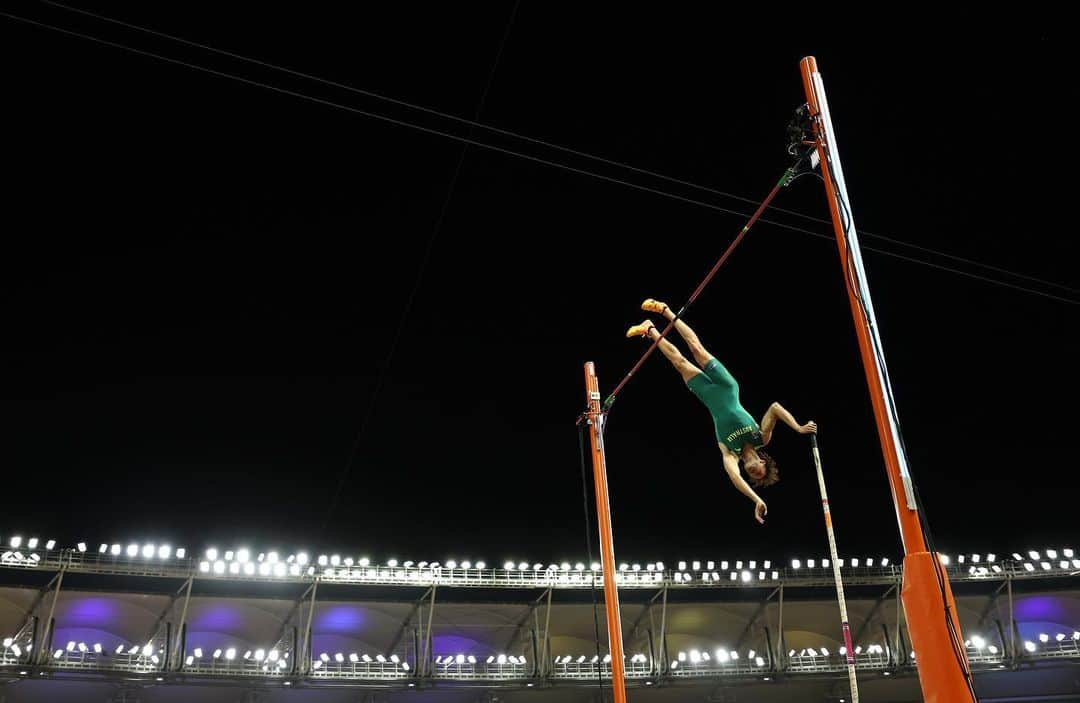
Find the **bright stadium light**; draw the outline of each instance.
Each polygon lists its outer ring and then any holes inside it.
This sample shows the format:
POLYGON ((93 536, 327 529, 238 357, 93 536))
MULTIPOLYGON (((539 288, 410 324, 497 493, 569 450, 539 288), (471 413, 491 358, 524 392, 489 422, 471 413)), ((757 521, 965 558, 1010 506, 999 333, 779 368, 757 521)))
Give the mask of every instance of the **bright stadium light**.
POLYGON ((530 565, 526 562, 520 562, 517 568, 522 571, 528 570, 529 566, 530 565))
POLYGON ((881 561, 881 566, 884 567, 888 566, 889 560, 888 558, 882 558, 881 561))
POLYGON ((1059 634, 1055 635, 1055 640, 1058 642, 1064 641, 1065 637, 1064 633, 1057 633, 1059 634))
POLYGON ((985 640, 981 637, 976 635, 971 638, 972 643, 976 649, 981 649, 985 647, 985 640))
POLYGON ((230 661, 234 660, 236 655, 236 649, 231 647, 225 650, 225 658, 230 661))
POLYGON ((56 659, 60 659, 63 655, 64 651, 61 649, 56 649, 53 654, 53 658, 56 659))
POLYGON ((95 643, 92 648, 95 653, 97 654, 101 654, 102 652, 102 647, 101 643, 95 643))
POLYGON ((797 569, 796 570, 800 568, 801 564, 800 560, 796 559, 793 559, 791 563, 793 569, 797 569))
POLYGON ((1033 642, 1029 641, 1025 641, 1024 646, 1025 650, 1029 652, 1036 652, 1036 646, 1033 642))
POLYGON ((1040 633, 1038 637, 1041 642, 1043 643, 1047 643, 1049 639, 1048 635, 1044 633, 1040 633))
POLYGON ((10 538, 9 544, 12 549, 17 549, 21 546, 22 542, 21 536, 14 536, 10 538))
POLYGON ((85 542, 79 542, 77 545, 77 549, 80 553, 84 553, 87 551, 87 547, 85 542))
POLYGON ((479 561, 475 563, 475 568, 480 569, 485 569, 486 565, 484 561, 479 561))
POLYGON ((497 664, 501 665, 506 664, 507 660, 507 658, 505 654, 499 654, 496 659, 497 663, 497 664))
MULTIPOLYGON (((55 548, 56 542, 55 540, 48 540, 45 546, 46 550, 51 550, 55 548)), ((1071 556, 1071 554, 1070 554, 1066 556, 1071 556)))
POLYGON ((1039 553, 1033 550, 1028 553, 1030 558, 1034 561, 1038 561, 1040 558, 1039 553))

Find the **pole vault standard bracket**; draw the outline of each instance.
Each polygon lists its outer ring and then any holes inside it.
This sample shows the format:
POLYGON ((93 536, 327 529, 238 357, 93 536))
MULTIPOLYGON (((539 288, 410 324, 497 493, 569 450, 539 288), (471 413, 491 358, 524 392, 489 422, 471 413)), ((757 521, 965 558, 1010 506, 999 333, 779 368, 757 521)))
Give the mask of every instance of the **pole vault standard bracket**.
POLYGON ((585 374, 587 409, 585 416, 588 422, 593 461, 595 494, 599 528, 606 613, 609 638, 609 650, 611 658, 612 686, 615 703, 626 703, 623 641, 616 575, 612 529, 603 439, 603 413, 601 412, 599 386, 593 362, 585 362, 585 374))
MULTIPOLYGON (((912 646, 919 656, 918 677, 926 703, 960 703, 975 700, 960 624, 948 578, 935 553, 929 553, 901 440, 881 342, 862 259, 823 82, 814 57, 808 55, 799 64, 829 208, 841 259, 844 277, 888 478, 905 552, 901 594, 912 646)), ((918 116, 900 95, 897 102, 908 120, 916 124, 918 116)))

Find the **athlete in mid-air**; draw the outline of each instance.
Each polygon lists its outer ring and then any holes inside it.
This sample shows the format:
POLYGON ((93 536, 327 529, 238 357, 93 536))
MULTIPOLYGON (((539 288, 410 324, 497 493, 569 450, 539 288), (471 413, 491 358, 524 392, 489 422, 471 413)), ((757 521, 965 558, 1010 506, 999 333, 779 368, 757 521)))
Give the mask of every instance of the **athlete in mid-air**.
MULTIPOLYGON (((675 328, 687 344, 698 366, 686 359, 674 344, 664 338, 649 319, 627 329, 626 337, 644 337, 653 341, 660 339, 659 348, 679 373, 690 390, 708 409, 711 415, 725 470, 736 488, 753 501, 755 518, 763 524, 768 507, 752 488, 769 486, 780 480, 775 461, 760 448, 769 443, 778 419, 800 434, 816 433, 817 425, 812 420, 802 425, 777 402, 772 403, 764 414, 759 425, 740 403, 738 384, 728 370, 703 346, 694 331, 679 318, 675 323, 675 328), (749 479, 749 483, 740 474, 740 464, 749 479)), ((669 321, 675 319, 675 314, 665 303, 649 298, 642 303, 642 310, 663 315, 669 321)))

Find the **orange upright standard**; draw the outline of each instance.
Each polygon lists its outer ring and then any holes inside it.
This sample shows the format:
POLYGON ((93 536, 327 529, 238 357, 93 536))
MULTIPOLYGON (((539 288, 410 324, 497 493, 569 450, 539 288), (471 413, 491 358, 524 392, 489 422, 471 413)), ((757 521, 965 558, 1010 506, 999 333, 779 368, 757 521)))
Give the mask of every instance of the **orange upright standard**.
POLYGON ((926 703, 961 703, 975 701, 963 637, 946 571, 939 562, 939 555, 928 550, 903 446, 899 439, 899 430, 880 338, 874 314, 822 79, 814 57, 805 57, 800 64, 812 129, 813 147, 817 150, 841 259, 849 299, 904 549, 902 598, 923 696, 926 703))
POLYGON ((617 573, 615 561, 603 439, 603 426, 604 416, 601 411, 599 386, 593 362, 586 362, 585 367, 585 380, 587 396, 587 409, 585 416, 588 423, 594 474, 595 498, 598 516, 607 625, 609 637, 609 649, 611 660, 612 684, 615 703, 626 703, 626 697, 621 619, 616 578, 617 573))

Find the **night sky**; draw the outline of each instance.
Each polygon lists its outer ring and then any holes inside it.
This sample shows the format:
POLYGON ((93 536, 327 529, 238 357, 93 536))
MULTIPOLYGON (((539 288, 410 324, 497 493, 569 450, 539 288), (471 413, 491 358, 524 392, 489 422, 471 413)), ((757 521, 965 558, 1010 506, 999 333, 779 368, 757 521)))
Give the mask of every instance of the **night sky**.
MULTIPOLYGON (((647 347, 623 336, 646 296, 682 305, 787 166, 785 125, 804 97, 797 61, 814 54, 823 73, 912 469, 942 551, 1011 551, 1076 545, 1075 439, 1080 278, 1077 274, 1071 90, 1076 72, 1065 22, 1050 16, 965 22, 846 15, 849 30, 815 32, 803 17, 718 18, 663 4, 641 9, 539 3, 415 6, 356 16, 261 4, 231 16, 182 4, 106 9, 113 17, 463 118, 721 191, 709 192, 467 125, 28 1, 3 11, 342 105, 473 139, 733 211, 705 207, 490 150, 0 17, 4 93, 2 333, 2 536, 17 532, 73 542, 158 541, 181 546, 340 550, 377 559, 586 560, 576 417, 584 407, 583 362, 594 360, 606 395, 647 347)), ((755 227, 685 317, 741 383, 744 404, 757 418, 774 399, 821 428, 819 436, 841 554, 900 557, 900 542, 831 226, 824 196, 820 180, 803 177, 779 195, 767 218, 808 232, 762 223, 755 227)), ((806 438, 779 426, 771 446, 783 480, 762 493, 770 508, 764 527, 724 474, 708 415, 657 353, 621 393, 609 417, 607 449, 618 560, 826 556, 819 496, 806 438)))

